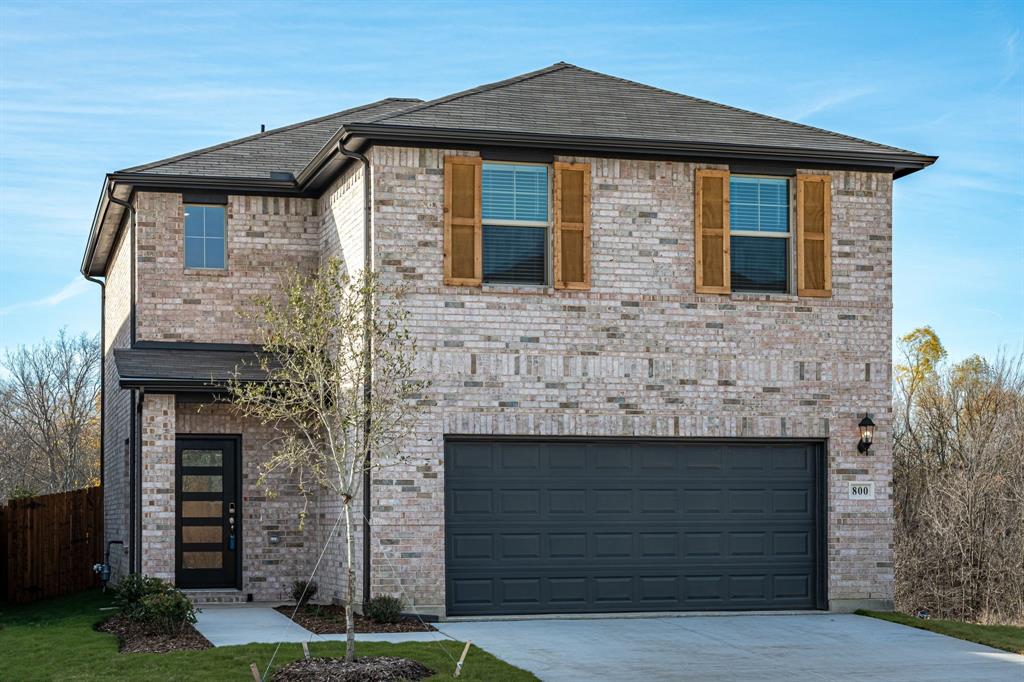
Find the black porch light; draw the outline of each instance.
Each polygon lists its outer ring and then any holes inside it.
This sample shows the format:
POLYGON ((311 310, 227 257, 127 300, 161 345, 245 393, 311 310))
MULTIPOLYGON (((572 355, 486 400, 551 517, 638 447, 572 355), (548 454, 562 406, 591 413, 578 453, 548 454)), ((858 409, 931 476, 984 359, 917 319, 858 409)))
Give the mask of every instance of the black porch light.
POLYGON ((869 415, 865 414, 864 418, 858 423, 860 434, 860 440, 857 447, 859 453, 863 454, 868 452, 872 444, 873 437, 873 433, 875 425, 869 415))

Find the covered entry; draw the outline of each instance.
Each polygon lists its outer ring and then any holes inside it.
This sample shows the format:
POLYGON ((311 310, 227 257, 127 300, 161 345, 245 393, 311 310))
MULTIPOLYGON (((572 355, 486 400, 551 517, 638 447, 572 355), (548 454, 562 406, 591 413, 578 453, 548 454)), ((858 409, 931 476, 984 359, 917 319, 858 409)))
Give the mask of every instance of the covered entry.
POLYGON ((721 441, 717 442, 522 440, 447 438, 445 446, 446 528, 446 598, 448 615, 824 608, 823 486, 824 448, 822 443, 721 441))

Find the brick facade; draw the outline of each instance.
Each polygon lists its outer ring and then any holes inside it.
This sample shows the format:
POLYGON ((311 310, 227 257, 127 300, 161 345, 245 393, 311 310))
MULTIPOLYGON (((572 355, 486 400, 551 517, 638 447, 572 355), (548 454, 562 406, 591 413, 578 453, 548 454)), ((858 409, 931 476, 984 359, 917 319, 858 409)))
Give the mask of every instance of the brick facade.
POLYGON ((251 315, 256 309, 254 299, 264 295, 274 296, 279 289, 280 276, 292 269, 308 272, 316 268, 319 258, 319 222, 316 200, 277 197, 231 196, 227 207, 226 270, 198 270, 184 268, 183 205, 181 194, 140 192, 135 200, 138 218, 137 267, 137 340, 182 341, 210 343, 252 343, 257 341, 251 315))
MULTIPOLYGON (((890 398, 891 308, 891 175, 833 171, 833 298, 818 300, 787 295, 698 295, 694 293, 693 174, 698 164, 576 157, 558 159, 592 164, 592 290, 568 293, 547 287, 444 287, 442 276, 443 149, 372 148, 373 259, 385 280, 407 287, 405 303, 421 352, 417 364, 433 383, 420 426, 403 451, 410 459, 373 474, 373 591, 406 595, 420 611, 444 614, 444 438, 446 434, 502 435, 805 438, 828 440, 828 583, 833 605, 890 598, 892 571, 890 398), (857 421, 869 411, 878 426, 870 457, 857 454, 857 421), (875 480, 876 501, 845 500, 848 480, 875 480)), ((183 269, 181 195, 139 193, 138 330, 139 339, 246 343, 255 338, 239 314, 255 294, 272 293, 282 266, 310 269, 329 254, 341 257, 352 273, 362 265, 362 171, 356 163, 317 200, 229 197, 227 273, 188 273, 183 269)), ((246 482, 244 590, 270 600, 311 564, 337 517, 338 503, 318 505, 313 529, 297 531, 298 496, 282 478, 274 501, 250 487, 271 435, 263 426, 239 421, 221 404, 193 414, 165 396, 147 395, 143 407, 144 504, 166 504, 167 433, 182 432, 241 433, 246 482), (281 546, 266 542, 271 527, 283 531, 281 546)), ((343 586, 343 536, 335 537, 321 567, 321 595, 339 599, 343 586)), ((143 566, 166 571, 166 546, 145 533, 163 528, 161 512, 144 510, 143 566)))
POLYGON ((592 288, 590 292, 484 285, 482 289, 445 287, 442 278, 443 151, 374 147, 375 250, 385 277, 408 288, 409 323, 422 351, 418 362, 432 381, 430 407, 406 452, 410 460, 376 476, 373 519, 402 575, 393 577, 375 554, 374 577, 378 590, 411 594, 423 610, 444 610, 444 493, 443 443, 445 434, 505 435, 808 438, 829 440, 829 595, 835 607, 847 600, 890 599, 892 573, 890 397, 891 309, 891 177, 884 174, 833 171, 833 298, 818 300, 787 295, 700 295, 694 294, 693 163, 568 157, 559 160, 592 163, 592 288), (870 458, 857 454, 857 423, 864 412, 871 412, 878 427, 870 458), (847 480, 875 480, 878 494, 874 502, 845 500, 847 480))
POLYGON ((110 560, 113 581, 118 579, 129 572, 130 516, 129 512, 131 459, 129 449, 133 404, 131 391, 118 388, 118 376, 113 357, 114 348, 128 348, 131 343, 131 230, 124 230, 112 254, 103 292, 104 387, 103 402, 103 445, 104 451, 103 484, 105 504, 104 525, 105 542, 120 541, 125 544, 111 546, 110 560))

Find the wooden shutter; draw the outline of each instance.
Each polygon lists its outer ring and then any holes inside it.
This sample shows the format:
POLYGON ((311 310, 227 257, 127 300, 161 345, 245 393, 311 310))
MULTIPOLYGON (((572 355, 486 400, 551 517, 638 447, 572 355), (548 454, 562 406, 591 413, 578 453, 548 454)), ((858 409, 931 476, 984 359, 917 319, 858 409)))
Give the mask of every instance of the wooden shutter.
POLYGON ((826 175, 797 175, 797 288, 799 296, 830 297, 832 287, 831 264, 831 177, 826 175))
POLYGON ((479 157, 462 157, 450 156, 445 158, 444 211, 444 281, 446 285, 479 286, 482 281, 482 237, 481 192, 482 162, 479 157))
POLYGON ((729 212, 729 170, 697 169, 695 179, 695 283, 697 293, 731 293, 729 212))
POLYGON ((591 283, 591 250, 590 235, 591 213, 591 171, 589 163, 572 163, 554 162, 554 237, 553 264, 555 287, 559 289, 588 290, 591 283))

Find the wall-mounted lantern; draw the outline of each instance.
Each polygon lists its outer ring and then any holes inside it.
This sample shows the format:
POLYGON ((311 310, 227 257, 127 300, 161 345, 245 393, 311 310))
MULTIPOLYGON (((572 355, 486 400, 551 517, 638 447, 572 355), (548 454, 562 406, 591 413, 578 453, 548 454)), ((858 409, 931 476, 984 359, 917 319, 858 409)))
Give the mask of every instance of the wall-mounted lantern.
POLYGON ((865 414, 864 418, 858 424, 860 432, 860 440, 857 447, 859 453, 864 454, 868 452, 872 444, 875 424, 871 419, 869 415, 865 414))

